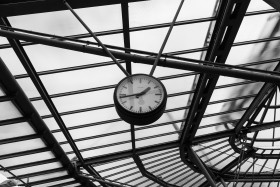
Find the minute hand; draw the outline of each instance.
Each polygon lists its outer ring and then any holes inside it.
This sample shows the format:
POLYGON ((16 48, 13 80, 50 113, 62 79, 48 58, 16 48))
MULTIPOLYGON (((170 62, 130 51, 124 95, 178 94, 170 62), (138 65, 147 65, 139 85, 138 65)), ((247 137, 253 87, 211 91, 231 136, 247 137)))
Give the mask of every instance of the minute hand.
POLYGON ((132 94, 128 95, 124 95, 120 96, 120 98, 131 97, 132 96, 136 96, 137 98, 142 95, 143 95, 151 89, 149 86, 148 88, 147 88, 139 93, 132 94))

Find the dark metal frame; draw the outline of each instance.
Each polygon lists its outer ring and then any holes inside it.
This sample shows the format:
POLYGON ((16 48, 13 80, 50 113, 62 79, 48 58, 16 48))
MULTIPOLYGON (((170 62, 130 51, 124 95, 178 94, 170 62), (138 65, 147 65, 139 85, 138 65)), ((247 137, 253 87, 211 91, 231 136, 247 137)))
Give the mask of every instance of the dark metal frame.
MULTIPOLYGON (((245 42, 233 43, 243 18, 247 16, 272 12, 276 10, 261 11, 252 13, 245 13, 251 0, 222 0, 217 17, 178 22, 174 25, 188 24, 216 20, 215 26, 209 46, 201 48, 175 52, 162 55, 165 59, 160 59, 158 66, 194 71, 180 76, 200 75, 196 89, 187 92, 171 94, 167 97, 190 94, 194 94, 191 105, 165 111, 170 112, 180 110, 188 110, 186 118, 179 120, 184 128, 178 131, 172 132, 181 134, 180 140, 139 148, 135 148, 135 128, 131 126, 131 137, 132 151, 123 151, 112 154, 85 159, 81 155, 82 150, 77 149, 76 142, 81 140, 73 140, 61 117, 67 114, 113 107, 113 105, 99 106, 93 108, 59 113, 53 103, 52 98, 69 95, 114 88, 114 85, 91 89, 53 95, 49 95, 40 79, 40 75, 69 71, 79 69, 109 65, 114 64, 110 62, 37 73, 22 46, 26 45, 40 44, 104 56, 108 56, 102 49, 95 47, 96 43, 89 43, 78 39, 89 37, 88 33, 69 37, 62 37, 11 28, 6 16, 22 15, 26 14, 62 10, 66 9, 62 2, 50 0, 42 1, 38 0, 30 1, 16 0, 11 4, 7 2, 0 2, 1 29, 0 35, 8 38, 10 45, 1 45, 0 48, 13 48, 28 74, 15 76, 16 79, 24 78, 29 76, 40 93, 41 97, 31 99, 31 101, 44 100, 52 114, 40 117, 11 75, 1 61, 0 74, 1 84, 6 90, 7 96, 0 97, 1 102, 12 100, 24 116, 14 119, 1 121, 0 125, 29 121, 35 130, 37 134, 14 138, 0 140, 0 145, 15 142, 40 138, 46 142, 48 147, 34 150, 6 155, 0 155, 0 159, 9 158, 27 154, 37 153, 51 150, 57 157, 53 159, 7 167, 11 170, 60 161, 64 167, 56 169, 19 176, 23 178, 65 170, 69 171, 69 176, 30 183, 30 185, 42 184, 46 182, 61 180, 72 176, 77 182, 87 186, 95 186, 89 177, 81 177, 66 155, 71 152, 65 153, 59 146, 68 142, 78 158, 77 167, 84 167, 88 173, 98 178, 102 177, 92 166, 126 158, 133 158, 142 175, 163 186, 176 186, 150 173, 142 162, 140 156, 159 151, 175 148, 180 148, 180 157, 183 163, 195 171, 203 173, 207 180, 199 186, 215 186, 219 184, 225 186, 227 182, 235 182, 236 180, 231 169, 245 163, 249 158, 264 159, 276 159, 277 164, 280 158, 271 149, 271 154, 258 153, 257 149, 249 149, 245 152, 245 156, 241 158, 241 154, 219 171, 201 161, 203 157, 211 154, 211 152, 199 157, 194 147, 201 144, 230 137, 229 145, 223 147, 231 146, 236 154, 242 151, 237 144, 241 143, 235 139, 242 139, 246 133, 269 129, 278 126, 278 122, 262 124, 261 126, 251 126, 254 119, 249 117, 257 110, 261 109, 269 98, 267 92, 272 90, 280 81, 279 72, 257 70, 243 67, 237 67, 224 64, 231 48, 235 46, 243 45, 280 39, 277 37, 245 42), (219 88, 216 84, 220 75, 251 80, 240 84, 251 83, 255 81, 266 82, 258 94, 220 101, 225 102, 233 100, 255 97, 255 99, 248 108, 240 109, 246 111, 240 120, 233 121, 238 125, 233 129, 205 135, 195 136, 201 121, 205 116, 206 106, 213 104, 210 100, 213 91, 219 88), (196 51, 206 51, 205 61, 201 61, 172 56, 196 51), (53 116, 61 129, 49 131, 42 119, 53 116), (58 144, 51 133, 62 132, 68 141, 58 144), (251 120, 250 124, 245 127, 242 126, 247 120, 251 120), (76 41, 71 43, 67 40, 76 41), (19 42, 23 40, 28 42, 19 42)), ((94 1, 86 0, 82 2, 77 0, 68 0, 73 8, 77 8, 116 4, 121 4, 123 29, 98 33, 97 35, 103 35, 115 33, 123 33, 124 39, 124 48, 108 46, 112 54, 117 58, 122 59, 121 63, 125 63, 127 72, 132 73, 131 62, 153 65, 156 54, 137 50, 130 49, 130 32, 155 28, 167 27, 170 23, 133 28, 129 27, 129 3, 142 0, 100 0, 94 1)), ((262 168, 257 175, 258 179, 254 178, 254 182, 274 182, 279 175, 274 168, 271 174, 261 174, 262 168)), ((238 182, 251 182, 254 175, 249 173, 249 169, 239 176, 238 182)), ((279 11, 279 2, 272 0, 266 1, 273 4, 279 11)), ((100 124, 120 121, 120 118, 98 123, 100 124)), ((280 59, 266 60, 262 63, 276 62, 280 59)), ((108 186, 108 183, 99 181, 102 186, 108 186)), ((223 113, 207 115, 210 116, 220 115, 223 113)), ((215 126, 220 124, 209 124, 209 126, 215 126)), ((169 79, 169 77, 162 77, 162 79, 169 79)), ((92 139, 97 137, 89 137, 86 139, 92 139)), ((102 137, 107 135, 98 135, 102 137)))

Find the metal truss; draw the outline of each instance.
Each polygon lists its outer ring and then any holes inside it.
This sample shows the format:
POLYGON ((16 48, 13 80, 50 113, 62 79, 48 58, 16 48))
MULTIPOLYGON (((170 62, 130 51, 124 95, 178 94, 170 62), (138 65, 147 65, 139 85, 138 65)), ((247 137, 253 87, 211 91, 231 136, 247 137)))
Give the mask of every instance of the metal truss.
MULTIPOLYGON (((251 0, 226 0, 220 1, 219 10, 216 17, 178 22, 175 25, 212 21, 216 20, 209 46, 201 48, 175 52, 163 55, 158 64, 159 66, 177 69, 195 71, 176 76, 187 76, 198 75, 199 79, 195 90, 171 94, 167 97, 190 94, 194 95, 190 106, 166 110, 165 113, 181 110, 187 110, 187 116, 177 122, 182 124, 184 128, 172 133, 181 135, 179 140, 138 148, 136 147, 135 130, 132 124, 130 129, 132 150, 118 152, 84 159, 82 155, 83 150, 78 148, 76 144, 80 139, 74 140, 69 132, 72 128, 67 128, 63 121, 61 116, 73 113, 95 110, 113 107, 112 104, 74 111, 59 113, 52 100, 53 98, 114 88, 113 85, 52 95, 49 95, 40 79, 41 75, 63 72, 92 67, 111 65, 114 62, 108 62, 45 72, 37 72, 22 46, 28 45, 39 44, 107 57, 107 55, 96 43, 79 40, 90 36, 88 33, 69 37, 57 36, 14 28, 8 22, 7 16, 11 16, 54 11, 66 9, 61 1, 43 0, 28 1, 16 0, 12 4, 0 3, 1 28, 0 35, 8 39, 10 45, 0 45, 1 49, 12 47, 28 74, 15 76, 18 79, 30 76, 41 96, 29 100, 34 101, 43 99, 52 115, 40 116, 30 102, 5 66, 4 62, 0 61, 0 72, 1 84, 5 89, 7 96, 0 97, 0 102, 12 101, 24 115, 15 119, 0 121, 0 126, 28 121, 35 130, 37 134, 0 140, 0 144, 5 144, 40 138, 46 143, 46 147, 23 152, 4 155, 0 155, 0 159, 5 159, 49 151, 53 152, 56 158, 8 167, 13 170, 60 161, 63 167, 19 176, 17 177, 23 178, 63 171, 67 171, 69 175, 30 183, 30 186, 71 178, 75 178, 75 182, 66 182, 62 185, 78 183, 83 186, 92 187, 97 186, 91 181, 98 181, 103 187, 112 186, 123 186, 123 184, 112 181, 106 180, 95 170, 94 166, 128 158, 132 158, 140 173, 154 184, 165 186, 174 186, 170 181, 161 178, 148 171, 147 166, 142 161, 141 156, 157 152, 179 148, 179 153, 182 165, 179 167, 188 166, 188 170, 179 170, 186 173, 194 171, 191 175, 191 179, 203 176, 208 180, 195 183, 201 186, 226 186, 231 183, 240 182, 248 183, 252 182, 279 182, 279 175, 275 166, 269 174, 262 173, 268 159, 275 159, 277 165, 280 157, 272 148, 270 154, 265 153, 265 150, 254 148, 253 144, 259 131, 279 127, 279 121, 267 123, 260 122, 261 125, 253 125, 262 109, 267 110, 280 81, 279 64, 274 71, 257 70, 250 68, 233 66, 225 64, 232 46, 243 45, 280 39, 278 37, 271 39, 260 39, 256 41, 233 43, 242 21, 245 16, 276 11, 271 10, 256 12, 249 14, 245 12, 251 0), (216 132, 204 135, 196 135, 202 120, 205 116, 206 107, 214 103, 231 101, 246 98, 255 98, 249 106, 238 110, 245 111, 241 119, 231 122, 235 124, 234 128, 220 132, 216 132), (244 85, 256 81, 264 82, 262 89, 256 94, 232 99, 210 102, 211 97, 215 89, 223 88, 216 85, 220 76, 234 77, 247 80, 238 84, 244 85), (219 170, 207 163, 215 158, 209 157, 213 151, 200 155, 197 153, 223 143, 227 143, 219 147, 235 151, 219 162, 223 162, 235 154, 235 158, 219 170), (206 51, 205 61, 173 56, 198 51, 206 51), (53 116, 61 129, 50 131, 42 120, 53 116), (258 173, 249 173, 257 159, 264 159, 265 163, 258 173), (51 133, 62 132, 67 140, 59 144, 51 133), (65 153, 60 145, 69 143, 73 151, 65 153), (242 174, 237 172, 247 162, 253 164, 242 174), (73 152, 78 159, 74 166, 67 156, 73 152), (244 141, 247 133, 256 133, 249 143, 244 141), (84 168, 90 175, 82 175, 76 168, 84 168), (208 142, 215 142, 207 146, 208 142), (196 149, 199 145, 204 147, 196 149)), ((113 55, 126 65, 126 69, 129 74, 133 73, 131 66, 131 62, 152 65, 155 59, 155 53, 130 49, 130 33, 134 31, 167 27, 169 23, 133 28, 129 27, 129 3, 143 0, 100 0, 94 1, 86 0, 82 2, 77 0, 68 0, 74 8, 79 8, 115 4, 121 4, 123 29, 101 32, 97 35, 104 35, 118 33, 122 33, 124 38, 124 47, 108 46, 113 55)), ((279 11, 279 2, 272 0, 265 1, 279 11)), ((120 119, 114 119, 98 123, 103 124, 120 121, 120 119)), ((264 61, 263 63, 279 61, 278 59, 264 61)), ((164 164, 168 163, 169 159, 165 157, 164 164)), ((75 128, 81 128, 88 125, 85 124, 75 128)), ((173 77, 163 77, 160 79, 168 79, 173 77)), ((209 126, 216 126, 220 124, 209 124, 209 126)), ((216 116, 223 112, 209 115, 216 116)), ((93 139, 99 135, 86 138, 93 139)))

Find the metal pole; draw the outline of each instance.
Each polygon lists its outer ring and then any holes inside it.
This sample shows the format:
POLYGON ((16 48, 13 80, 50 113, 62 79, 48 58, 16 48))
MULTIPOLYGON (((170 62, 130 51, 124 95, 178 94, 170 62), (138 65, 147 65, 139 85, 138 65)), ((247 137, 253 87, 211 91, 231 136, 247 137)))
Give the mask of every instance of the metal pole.
MULTIPOLYGON (((280 76, 276 75, 272 75, 273 72, 267 70, 267 73, 259 72, 253 70, 243 70, 233 67, 219 67, 219 65, 215 65, 214 63, 210 65, 205 65, 197 64, 186 62, 182 62, 169 59, 164 60, 159 60, 159 65, 164 67, 168 67, 178 69, 194 71, 204 73, 219 75, 244 79, 256 81, 267 82, 279 84, 280 80, 280 76)), ((0 36, 33 42, 45 45, 76 51, 103 56, 108 56, 102 49, 95 47, 67 42, 36 36, 29 35, 5 30, 0 30, 0 36)), ((123 60, 130 60, 139 63, 148 64, 152 65, 154 61, 153 57, 142 56, 115 51, 110 52, 116 57, 123 60)))
POLYGON ((217 187, 215 182, 205 166, 197 155, 192 148, 193 147, 190 147, 188 148, 190 155, 191 153, 192 157, 199 168, 207 179, 209 183, 212 187, 217 187))
POLYGON ((184 0, 182 0, 178 8, 176 13, 170 26, 166 36, 161 47, 157 56, 150 72, 151 77, 152 76, 154 72, 160 58, 165 46, 170 35, 174 25, 175 25, 176 20, 178 16, 184 2, 184 0))
POLYGON ((73 14, 85 28, 97 42, 102 48, 105 52, 116 64, 123 72, 126 76, 129 76, 130 75, 117 60, 114 56, 107 48, 98 38, 91 30, 83 21, 72 8, 67 2, 66 0, 63 0, 63 2, 66 6, 73 14))
POLYGON ((220 178, 220 180, 221 182, 224 187, 229 187, 227 185, 223 179, 224 178, 220 178))

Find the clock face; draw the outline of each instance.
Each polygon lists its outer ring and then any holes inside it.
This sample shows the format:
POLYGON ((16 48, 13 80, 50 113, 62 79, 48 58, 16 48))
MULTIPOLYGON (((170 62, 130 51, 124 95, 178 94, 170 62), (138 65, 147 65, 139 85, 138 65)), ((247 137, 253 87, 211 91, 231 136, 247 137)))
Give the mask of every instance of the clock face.
POLYGON ((166 93, 162 84, 162 83, 153 77, 143 74, 137 74, 128 77, 122 80, 118 86, 116 91, 116 95, 118 103, 125 109, 130 112, 137 113, 146 113, 150 112, 154 110, 159 106, 160 106, 164 99, 166 93))

